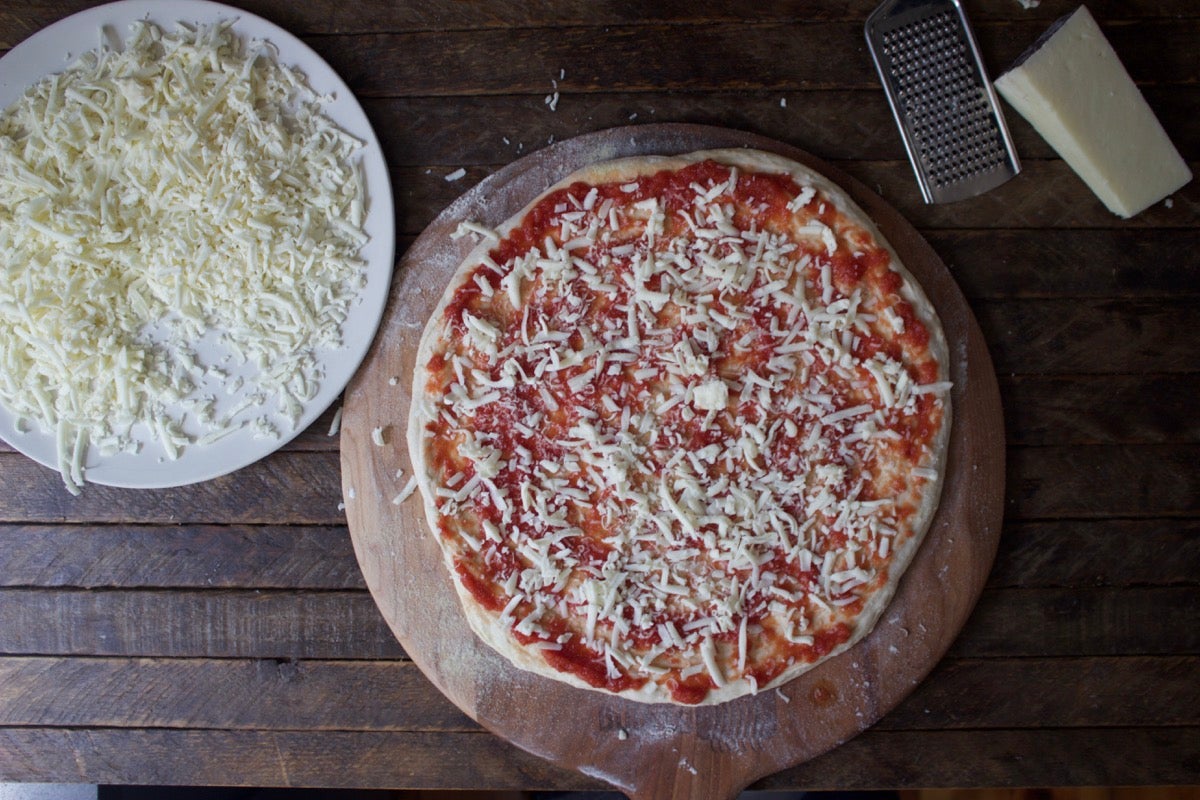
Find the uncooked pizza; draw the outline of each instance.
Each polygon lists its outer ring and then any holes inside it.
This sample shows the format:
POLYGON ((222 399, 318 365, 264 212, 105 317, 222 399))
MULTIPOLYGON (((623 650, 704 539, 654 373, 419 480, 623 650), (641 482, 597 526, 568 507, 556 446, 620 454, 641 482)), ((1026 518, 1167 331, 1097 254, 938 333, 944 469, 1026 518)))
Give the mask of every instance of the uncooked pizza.
POLYGON ((853 645, 874 626, 929 525, 939 496, 950 422, 947 348, 930 302, 864 213, 839 188, 800 164, 758 151, 720 150, 667 158, 646 157, 599 163, 568 176, 496 230, 469 222, 459 229, 481 239, 452 280, 424 333, 417 361, 408 441, 427 516, 473 631, 517 666, 565 682, 645 702, 712 704, 779 685, 853 645))

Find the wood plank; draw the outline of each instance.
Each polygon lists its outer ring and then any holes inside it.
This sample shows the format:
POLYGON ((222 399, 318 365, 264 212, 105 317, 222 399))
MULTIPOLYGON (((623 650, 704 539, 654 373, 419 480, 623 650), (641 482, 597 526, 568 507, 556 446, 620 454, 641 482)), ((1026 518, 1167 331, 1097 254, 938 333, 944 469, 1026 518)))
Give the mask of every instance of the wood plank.
MULTIPOLYGON (((348 592, 89 590, 4 589, 0 591, 0 654, 82 656, 369 659, 405 657, 367 593, 348 592)), ((1200 595, 1192 586, 1098 588, 986 589, 962 634, 950 650, 956 657, 1071 656, 1200 654, 1200 628, 1177 624, 1200 613, 1200 595)), ((908 635, 924 636, 919 628, 908 635)))
POLYGON ((1130 726, 1196 726, 1200 710, 1200 687, 1195 679, 1200 672, 1200 660, 1195 657, 1146 658, 1133 658, 944 660, 909 697, 875 726, 880 730, 1020 729, 1130 726))
MULTIPOLYGON (((1115 228, 1078 230, 978 229, 926 229, 922 234, 947 265, 969 301, 1063 299, 1151 299, 1196 296, 1200 291, 1200 268, 1192 256, 1200 247, 1200 229, 1184 228, 1155 232, 1142 229, 1115 228)), ((323 449, 324 441, 338 441, 327 436, 328 420, 314 424, 307 433, 316 441, 307 449, 323 449)), ((398 239, 398 253, 405 253, 416 237, 408 233, 398 239)))
MULTIPOLYGON (((623 5, 574 0, 563 2, 516 0, 458 0, 452 3, 395 3, 388 0, 360 0, 352 5, 331 0, 314 0, 300 4, 269 0, 244 0, 240 7, 278 23, 296 34, 318 34, 408 30, 447 30, 557 26, 603 26, 635 22, 677 24, 704 24, 766 21, 797 23, 812 20, 864 20, 875 4, 870 0, 823 0, 805 3, 802 10, 787 0, 769 0, 755 4, 753 8, 735 8, 719 0, 665 0, 638 8, 635 14, 623 5)), ((93 0, 10 0, 0 12, 0 47, 8 47, 58 19, 96 4, 93 0)), ((1187 0, 1131 0, 1094 0, 1088 5, 1096 17, 1104 21, 1150 18, 1184 18, 1197 15, 1195 5, 1187 0)), ((981 0, 970 7, 972 20, 1037 19, 1049 21, 1073 10, 1072 0, 1043 0, 1038 7, 1027 9, 1005 0, 981 0)))
MULTIPOLYGON (((445 699, 411 662, 0 657, 0 726, 63 727, 196 728, 238 730, 480 731, 480 727, 445 699)), ((914 730, 1144 726, 1196 726, 1200 712, 1195 678, 1200 661, 1197 657, 946 660, 908 699, 878 723, 879 730, 914 730)))
POLYGON ((1175 515, 1194 516, 1200 511, 1200 473, 1194 467, 1200 460, 1200 446, 1192 445, 1012 448, 1008 451, 1006 517, 1010 520, 1123 517, 1138 518, 1175 515))
MULTIPOLYGON (((598 32, 594 27, 557 25, 543 28, 489 29, 310 37, 307 42, 333 66, 357 95, 368 97, 499 94, 591 93, 601 91, 659 91, 666 85, 677 91, 750 90, 794 91, 823 88, 875 89, 879 80, 862 42, 862 21, 830 22, 804 20, 792 23, 613 24, 598 32)), ((1186 83, 1200 71, 1193 47, 1198 25, 1192 20, 1138 20, 1104 25, 1104 30, 1134 79, 1159 84, 1186 83), (1145 41, 1155 41, 1159 47, 1143 47, 1145 41)), ((973 26, 987 65, 1010 65, 1047 27, 1041 20, 983 23, 973 26)))
MULTIPOLYGON (((1108 212, 1077 175, 1062 160, 1022 160, 1022 173, 994 191, 960 204, 923 205, 908 162, 852 162, 843 166, 848 172, 877 190, 909 219, 922 228, 1148 228, 1161 229, 1194 227, 1200 208, 1200 189, 1194 181, 1171 198, 1172 207, 1159 203, 1131 220, 1123 220, 1108 212)), ((1200 166, 1193 163, 1191 167, 1194 173, 1200 166)))
POLYGON ((46 728, 0 728, 0 780, 19 782, 47 781, 119 784, 418 789, 518 788, 541 789, 605 789, 598 780, 560 769, 485 732, 441 733, 387 733, 347 732, 84 729, 46 728))
POLYGON ((1200 787, 1070 787, 1003 789, 930 789, 900 790, 898 800, 1200 800, 1200 787))
POLYGON ((13 654, 253 658, 334 658, 347 659, 404 658, 404 654, 367 592, 191 591, 109 591, 0 589, 0 653, 13 654))
MULTIPOLYGON (((1200 442, 1200 418, 1194 412, 1194 398, 1200 394, 1200 373, 1099 375, 1009 375, 998 377, 1005 408, 1006 440, 1009 445, 1179 444, 1200 442)), ((340 438, 326 436, 328 428, 325 422, 310 429, 313 445, 305 443, 286 447, 286 452, 336 452, 340 438)), ((0 440, 0 453, 15 453, 10 445, 0 440)))
POLYGON ((998 375, 1177 372, 1194 372, 1200 361, 1200 336, 1181 335, 1181 332, 1200 330, 1200 304, 1188 298, 1153 300, 1028 300, 978 301, 971 304, 987 341, 998 375))
MULTIPOLYGON (((83 729, 29 727, 0 729, 0 780, 31 782, 48 780, 115 784, 300 786, 433 789, 592 790, 608 788, 598 780, 561 770, 486 733, 416 733, 83 729)), ((1195 764, 1200 763, 1200 728, 1142 727, 1138 728, 899 732, 870 730, 816 760, 756 782, 752 790, 874 789, 904 787, 966 787, 1191 784, 1199 780, 1195 764)), ((598 733, 614 733, 617 721, 608 720, 598 733)))
MULTIPOLYGON (((23 524, 47 522, 169 524, 289 524, 331 526, 345 524, 337 507, 341 500, 337 456, 333 453, 280 453, 225 478, 170 490, 121 490, 89 484, 79 498, 68 495, 55 473, 17 454, 0 454, 0 522, 23 524)), ((1200 511, 1200 479, 1193 467, 1200 459, 1200 446, 1193 444, 1060 447, 1011 448, 1008 462, 1007 512, 1012 520, 1122 516, 1138 518, 1193 515, 1200 511)))
POLYGON ((1119 229, 1102 230, 930 230, 924 235, 952 271, 968 299, 1149 298, 1195 295, 1200 292, 1200 268, 1194 255, 1200 248, 1200 231, 1194 228, 1159 232, 1119 229))
POLYGON ((365 589, 345 526, 284 527, 280 526, 148 526, 82 525, 66 527, 43 525, 0 525, 0 586, 12 587, 149 588, 365 589))
POLYGON ((344 516, 337 506, 343 501, 337 452, 280 452, 224 477, 177 488, 157 490, 131 490, 88 484, 77 498, 66 492, 57 473, 17 454, 0 454, 0 522, 134 522, 148 524, 173 524, 216 521, 239 524, 283 524, 344 525, 344 516))
POLYGON ((1180 625, 1180 620, 1195 619, 1200 613, 1200 592, 1193 586, 1145 589, 1127 587, 1096 589, 985 590, 959 638, 949 650, 951 657, 966 658, 1133 655, 1161 655, 1200 654, 1200 633, 1195 625, 1180 625))
POLYGON ((859 790, 903 787, 1104 786, 1150 786, 1193 783, 1198 780, 1196 764, 1200 763, 1200 728, 1154 728, 1107 728, 1072 730, 1015 730, 984 732, 938 731, 925 733, 869 731, 826 755, 758 782, 752 789, 772 790, 793 788, 859 790))
POLYGON ((1195 413, 1196 397, 1200 396, 1200 373, 1169 375, 1144 375, 1002 376, 999 381, 1005 412, 1008 445, 1194 444, 1200 441, 1200 417, 1195 413))
POLYGON ((1001 537, 996 559, 988 581, 988 588, 1123 587, 1154 586, 1195 586, 1200 579, 1200 521, 1193 519, 1121 520, 1074 520, 1007 524, 1001 537))
MULTIPOLYGON (((118 588, 362 589, 362 580, 344 528, 292 528, 233 526, 142 527, 102 526, 59 527, 53 526, 0 526, 0 585, 8 587, 118 588)), ((1200 529, 1196 520, 1165 519, 1141 520, 1071 520, 1007 524, 1001 540, 999 554, 988 582, 990 588, 1027 588, 1125 586, 1170 586, 1194 583, 1200 572, 1200 529)))
MULTIPOLYGON (((253 526, 0 526, 0 587, 106 588, 135 589, 153 588, 332 589, 363 589, 363 581, 344 528, 253 526)), ((1200 574, 1200 521, 1170 518, 1143 520, 1068 520, 1006 524, 989 582, 989 588, 1036 588, 1174 586, 1194 584, 1200 574)))
MULTIPOLYGON (((561 92, 553 114, 545 104, 545 94, 464 96, 452 99, 436 96, 364 99, 364 108, 381 139, 387 161, 392 167, 445 166, 452 168, 503 163, 545 144, 552 135, 556 141, 593 131, 643 122, 687 122, 730 127, 792 143, 825 159, 864 160, 904 160, 906 156, 890 110, 881 88, 789 91, 715 91, 699 95, 681 92, 602 92, 587 94, 561 92)), ((1145 96, 1185 159, 1200 159, 1200 123, 1194 113, 1196 90, 1193 86, 1145 86, 1145 96)), ((1055 158, 1056 154, 1043 138, 1017 115, 1009 113, 1015 147, 1023 160, 1055 158)))
MULTIPOLYGON (((1137 444, 1194 444, 1200 441, 1200 416, 1195 415, 1195 398, 1200 395, 1200 373, 1099 375, 1041 375, 1008 373, 998 377, 1005 410, 1006 440, 1009 446, 1137 444)), ((335 452, 340 438, 325 436, 325 429, 314 432, 315 446, 289 452, 335 452)), ((10 446, 0 440, 0 453, 14 453, 10 446)))
MULTIPOLYGON (((836 160, 834 164, 878 192, 918 228, 946 230, 961 229, 1156 229, 1149 237, 1170 237, 1176 229, 1193 229, 1200 212, 1200 182, 1194 181, 1173 196, 1171 209, 1161 203, 1126 221, 1108 212, 1085 184, 1060 160, 1024 160, 1022 174, 985 195, 955 204, 924 205, 908 161, 872 161, 836 160)), ((462 180, 450 182, 443 179, 457 167, 392 167, 391 179, 397 203, 397 231, 413 236, 425 228, 440 211, 475 184, 498 169, 499 165, 468 166, 462 180)), ((1200 164, 1192 162, 1192 170, 1200 173, 1200 164)), ((536 147, 546 146, 543 139, 536 147)), ((995 263, 995 256, 986 263, 995 263)))
POLYGON ((407 661, 349 661, 209 659, 0 658, 0 726, 31 726, 293 730, 453 731, 480 730, 479 726, 459 711, 428 682, 415 665, 407 661))
MULTIPOLYGON (((363 589, 363 581, 344 528, 255 526, 38 526, 0 525, 0 587, 26 587, 142 589, 146 588, 337 589, 363 589)), ((1048 522, 1009 522, 1000 541, 1000 550, 987 585, 992 588, 1045 588, 1123 586, 1170 586, 1194 584, 1200 574, 1200 521, 1173 518, 1144 520, 1068 520, 1048 522)))

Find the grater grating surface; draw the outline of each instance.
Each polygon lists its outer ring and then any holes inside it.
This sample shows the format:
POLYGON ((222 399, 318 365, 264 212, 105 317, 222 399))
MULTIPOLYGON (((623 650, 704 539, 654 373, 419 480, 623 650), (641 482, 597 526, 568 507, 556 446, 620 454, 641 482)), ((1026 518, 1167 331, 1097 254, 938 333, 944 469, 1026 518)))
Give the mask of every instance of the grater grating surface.
POLYGON ((891 0, 878 8, 866 23, 866 37, 926 203, 949 202, 975 196, 1000 185, 1018 173, 1020 165, 962 8, 956 0, 891 0))

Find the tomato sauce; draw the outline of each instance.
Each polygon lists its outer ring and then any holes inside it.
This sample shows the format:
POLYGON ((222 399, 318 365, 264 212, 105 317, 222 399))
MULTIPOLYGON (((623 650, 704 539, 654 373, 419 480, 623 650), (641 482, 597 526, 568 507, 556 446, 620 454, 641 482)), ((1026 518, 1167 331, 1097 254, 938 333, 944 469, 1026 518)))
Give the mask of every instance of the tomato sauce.
POLYGON ((826 655, 850 639, 851 631, 847 625, 839 623, 830 628, 817 632, 812 645, 790 645, 785 655, 778 656, 763 662, 750 672, 761 687, 781 675, 792 663, 813 663, 826 655))
POLYGON ((574 675, 588 684, 612 692, 618 692, 640 688, 647 680, 622 673, 615 677, 610 676, 605 659, 573 639, 561 645, 559 650, 546 649, 541 651, 546 662, 558 671, 574 675))
POLYGON ((667 679, 665 685, 671 695, 672 699, 679 703, 693 705, 700 703, 705 699, 710 691, 716 687, 710 676, 705 673, 699 673, 685 678, 681 678, 673 676, 667 679))
POLYGON ((462 585, 467 590, 480 606, 490 611, 498 612, 503 610, 505 603, 499 598, 493 584, 482 582, 466 564, 460 562, 456 565, 455 570, 462 585))

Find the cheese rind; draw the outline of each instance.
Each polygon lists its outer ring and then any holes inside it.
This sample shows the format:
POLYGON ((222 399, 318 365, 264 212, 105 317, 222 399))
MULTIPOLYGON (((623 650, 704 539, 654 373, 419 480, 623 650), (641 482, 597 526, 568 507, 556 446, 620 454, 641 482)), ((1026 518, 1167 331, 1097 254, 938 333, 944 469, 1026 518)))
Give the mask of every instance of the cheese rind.
POLYGON ((1190 182, 1192 174, 1086 7, 1082 7, 1052 28, 1033 50, 994 82, 997 90, 1047 141, 1114 214, 1129 219, 1190 182))

